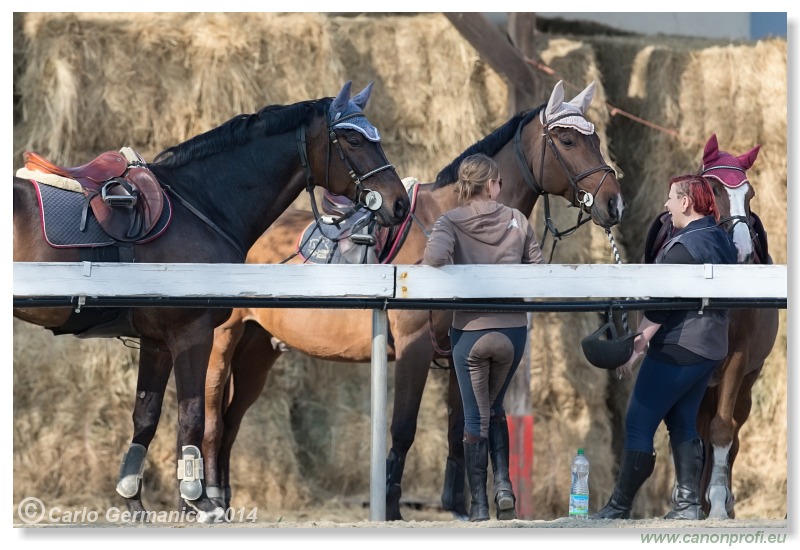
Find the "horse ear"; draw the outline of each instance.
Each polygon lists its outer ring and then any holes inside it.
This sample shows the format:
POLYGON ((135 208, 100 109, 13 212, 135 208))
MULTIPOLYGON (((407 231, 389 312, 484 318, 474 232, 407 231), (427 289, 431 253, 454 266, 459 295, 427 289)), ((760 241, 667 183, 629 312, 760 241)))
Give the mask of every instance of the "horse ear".
POLYGON ((364 110, 369 99, 374 83, 374 81, 370 81, 370 83, 360 92, 351 100, 362 110, 364 110))
POLYGON ((760 145, 756 145, 752 150, 738 157, 737 157, 741 164, 744 170, 748 170, 754 163, 758 155, 760 149, 760 145))
POLYGON ((333 101, 330 108, 332 114, 335 116, 335 114, 344 111, 350 98, 350 90, 352 81, 347 81, 341 90, 333 101))
POLYGON ((588 108, 592 101, 595 88, 595 82, 593 81, 579 94, 568 103, 575 106, 579 108, 581 113, 584 114, 588 108))
POLYGON ((719 156, 719 151, 717 138, 715 133, 711 135, 711 136, 706 144, 704 149, 703 160, 703 166, 707 166, 716 160, 719 156))
POLYGON ((559 111, 564 100, 563 85, 563 81, 558 81, 555 85, 545 111, 545 115, 547 119, 559 111))

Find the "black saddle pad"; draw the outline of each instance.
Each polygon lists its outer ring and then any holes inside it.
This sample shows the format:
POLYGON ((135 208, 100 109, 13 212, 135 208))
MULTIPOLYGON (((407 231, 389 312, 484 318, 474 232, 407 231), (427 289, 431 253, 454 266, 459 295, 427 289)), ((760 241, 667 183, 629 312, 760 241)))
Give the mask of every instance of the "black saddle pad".
MULTIPOLYGON (((37 190, 43 229, 46 241, 55 248, 73 248, 96 247, 113 245, 117 242, 105 232, 95 218, 91 208, 88 209, 86 225, 83 231, 79 230, 84 206, 84 197, 82 193, 66 190, 30 180, 37 190)), ((156 225, 146 237, 134 244, 142 244, 153 240, 162 235, 170 223, 172 211, 169 197, 165 194, 163 211, 156 225)))

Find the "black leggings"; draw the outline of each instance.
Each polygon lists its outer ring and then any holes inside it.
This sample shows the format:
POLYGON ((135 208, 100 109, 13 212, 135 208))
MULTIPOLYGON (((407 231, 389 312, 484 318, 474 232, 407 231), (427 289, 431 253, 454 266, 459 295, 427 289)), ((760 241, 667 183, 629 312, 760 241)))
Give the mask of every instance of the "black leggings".
POLYGON ((518 366, 525 348, 527 328, 523 327, 467 331, 451 328, 451 335, 454 364, 463 404, 465 423, 465 438, 488 437, 490 416, 504 415, 503 401, 509 384, 518 366))

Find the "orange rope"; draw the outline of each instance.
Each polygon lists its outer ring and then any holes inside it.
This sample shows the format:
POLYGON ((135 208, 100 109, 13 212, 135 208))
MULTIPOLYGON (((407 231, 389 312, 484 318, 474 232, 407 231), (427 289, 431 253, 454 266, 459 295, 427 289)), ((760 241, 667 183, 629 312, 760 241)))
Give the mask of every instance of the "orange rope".
MULTIPOLYGON (((627 112, 607 102, 605 102, 611 116, 621 115, 629 119, 646 126, 669 135, 679 140, 688 143, 697 144, 704 146, 705 142, 681 136, 676 130, 664 127, 627 112)), ((525 56, 524 60, 538 70, 543 73, 553 77, 557 76, 557 72, 553 69, 543 64, 537 62, 525 56)), ((584 89, 561 78, 564 84, 578 91, 584 89)))

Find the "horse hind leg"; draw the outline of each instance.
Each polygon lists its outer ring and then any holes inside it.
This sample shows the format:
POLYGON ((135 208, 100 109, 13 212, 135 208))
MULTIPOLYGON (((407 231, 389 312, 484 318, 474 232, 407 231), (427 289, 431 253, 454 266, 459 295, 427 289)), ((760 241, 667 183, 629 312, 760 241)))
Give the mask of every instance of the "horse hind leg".
POLYGON ((141 497, 143 484, 144 467, 148 448, 156 432, 160 416, 164 394, 172 368, 172 358, 164 344, 143 337, 141 341, 137 386, 133 414, 134 433, 131 443, 122 460, 116 490, 118 494, 124 498, 128 512, 144 514, 145 510, 141 497))
POLYGON ((214 338, 205 384, 205 422, 202 449, 205 462, 206 493, 211 500, 226 509, 230 506, 225 494, 222 468, 219 463, 219 452, 224 431, 223 415, 231 396, 231 369, 232 357, 244 331, 244 325, 238 308, 225 323, 215 329, 214 338))
POLYGON ((410 336, 402 338, 396 335, 396 350, 394 398, 391 427, 392 446, 387 460, 386 471, 387 475, 386 488, 386 521, 403 521, 400 509, 400 499, 402 495, 401 483, 407 454, 415 438, 418 415, 433 353, 426 324, 423 329, 410 336))
POLYGON ((270 334, 256 323, 248 322, 245 326, 245 331, 235 350, 231 364, 232 396, 223 416, 223 429, 218 454, 218 464, 221 474, 222 489, 226 499, 226 505, 230 508, 231 492, 230 470, 232 449, 240 428, 244 415, 260 396, 265 385, 270 371, 275 362, 282 353, 271 345, 270 334))
POLYGON ((448 454, 446 465, 443 490, 441 500, 443 509, 451 512, 455 520, 467 521, 469 514, 467 510, 465 488, 465 465, 463 441, 464 425, 463 405, 452 361, 448 360, 450 367, 448 389, 448 454))

